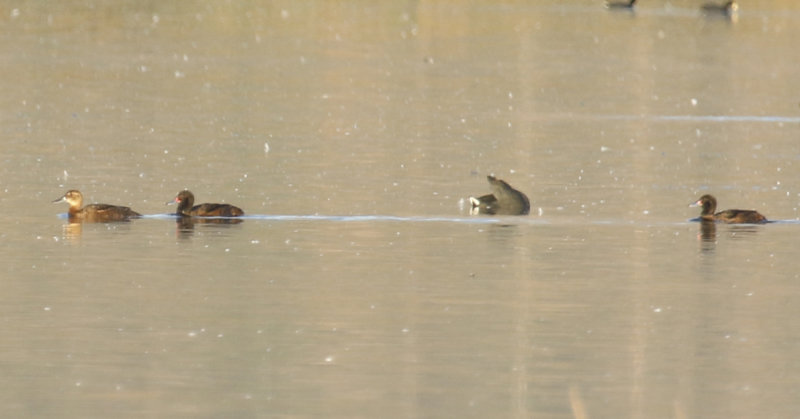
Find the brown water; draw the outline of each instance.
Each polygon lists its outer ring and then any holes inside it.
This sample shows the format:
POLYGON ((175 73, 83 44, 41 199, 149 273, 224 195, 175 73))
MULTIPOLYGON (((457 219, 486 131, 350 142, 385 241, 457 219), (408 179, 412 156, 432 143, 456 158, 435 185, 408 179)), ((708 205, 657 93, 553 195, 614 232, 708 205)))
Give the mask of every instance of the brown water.
POLYGON ((340 2, 61 2, 14 4, 0 9, 3 94, 0 98, 3 146, 0 182, 0 275, 2 279, 0 401, 8 417, 608 417, 741 418, 797 416, 800 379, 800 260, 796 249, 800 200, 800 83, 797 74, 800 7, 792 1, 749 1, 735 20, 701 15, 695 1, 646 2, 635 13, 606 11, 598 1, 340 2), (464 198, 489 192, 485 175, 493 173, 528 194, 533 207, 530 217, 469 217, 464 198), (202 202, 230 202, 249 214, 240 224, 177 225, 163 204, 186 187, 202 202), (87 201, 127 205, 149 216, 127 223, 70 225, 64 204, 49 204, 70 188, 82 189, 87 201), (715 193, 722 207, 756 208, 779 224, 701 228, 688 204, 704 193, 715 193))

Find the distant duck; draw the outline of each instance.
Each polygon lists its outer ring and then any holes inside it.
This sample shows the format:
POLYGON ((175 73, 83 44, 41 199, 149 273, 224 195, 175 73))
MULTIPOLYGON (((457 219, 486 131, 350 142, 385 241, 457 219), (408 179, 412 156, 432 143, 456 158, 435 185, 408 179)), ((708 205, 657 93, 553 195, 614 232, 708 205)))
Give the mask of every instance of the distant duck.
POLYGON ((183 190, 171 201, 166 204, 178 203, 176 214, 183 216, 208 217, 236 217, 244 215, 244 211, 237 207, 229 204, 209 203, 205 203, 194 206, 194 196, 189 190, 183 190))
POLYGON ((716 199, 710 195, 703 195, 699 200, 691 204, 690 207, 702 206, 702 211, 700 217, 701 221, 715 221, 733 224, 759 224, 768 222, 766 217, 754 210, 742 210, 734 209, 726 210, 715 213, 717 205, 716 199))
POLYGON ((706 14, 719 14, 727 16, 732 16, 738 12, 738 4, 734 1, 728 1, 725 3, 720 5, 718 4, 705 4, 700 8, 706 14))
POLYGON ((605 7, 609 9, 626 10, 632 10, 637 0, 629 0, 631 1, 623 2, 607 2, 605 3, 605 7))
POLYGON ((529 201, 526 195, 510 186, 509 184, 490 175, 486 176, 491 188, 493 194, 484 195, 477 198, 473 197, 469 198, 472 208, 470 213, 477 214, 500 215, 525 215, 529 213, 530 207, 529 201))
POLYGON ((104 222, 117 221, 124 221, 134 217, 142 216, 128 207, 105 204, 91 204, 81 208, 83 200, 82 194, 77 190, 70 190, 60 198, 53 201, 53 203, 66 202, 69 204, 68 214, 70 221, 104 222))

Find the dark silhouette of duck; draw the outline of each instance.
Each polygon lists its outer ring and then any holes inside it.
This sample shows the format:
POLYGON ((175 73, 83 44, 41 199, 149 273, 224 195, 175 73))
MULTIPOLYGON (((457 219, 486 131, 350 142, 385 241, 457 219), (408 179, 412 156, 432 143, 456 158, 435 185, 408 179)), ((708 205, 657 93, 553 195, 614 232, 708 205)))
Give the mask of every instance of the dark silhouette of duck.
POLYGON ((91 204, 81 208, 83 201, 83 195, 77 190, 69 190, 60 198, 53 201, 53 203, 66 202, 69 204, 68 214, 70 221, 104 222, 117 221, 124 221, 134 217, 142 216, 128 207, 105 204, 91 204))
POLYGON ((717 202, 713 196, 707 194, 702 196, 699 200, 691 204, 690 207, 702 206, 702 211, 699 219, 706 222, 710 221, 727 223, 732 224, 759 224, 768 222, 765 216, 753 210, 744 210, 732 209, 716 212, 717 202))
POLYGON ((706 4, 702 5, 701 9, 705 14, 710 15, 722 15, 730 17, 738 12, 738 4, 734 1, 728 1, 722 4, 706 4))
POLYGON ((166 204, 178 203, 176 215, 184 216, 203 217, 236 217, 244 215, 244 211, 237 207, 229 204, 209 203, 205 203, 193 206, 194 202, 194 196, 189 190, 183 190, 171 201, 166 204))
POLYGON ((526 195, 510 186, 509 184, 502 180, 497 179, 493 176, 489 175, 487 178, 493 194, 484 195, 477 198, 471 197, 469 198, 471 205, 471 213, 476 214, 501 215, 525 215, 529 213, 530 207, 529 201, 526 195))
POLYGON ((629 0, 631 1, 621 2, 607 2, 605 3, 605 7, 609 9, 626 10, 633 10, 635 4, 637 0, 629 0))

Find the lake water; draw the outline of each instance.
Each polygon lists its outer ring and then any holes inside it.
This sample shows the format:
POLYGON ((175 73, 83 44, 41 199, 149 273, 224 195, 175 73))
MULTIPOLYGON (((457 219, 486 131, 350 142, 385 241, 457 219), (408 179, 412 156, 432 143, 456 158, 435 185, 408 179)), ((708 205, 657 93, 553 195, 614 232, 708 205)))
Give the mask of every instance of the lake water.
POLYGON ((25 2, 0 9, 4 88, 0 99, 3 147, 0 175, 0 275, 3 287, 0 308, 0 400, 8 417, 326 417, 711 418, 794 417, 800 415, 800 260, 796 246, 800 222, 800 81, 797 76, 800 6, 793 1, 744 1, 736 19, 702 15, 697 1, 645 2, 634 12, 610 12, 599 1, 333 2, 70 2, 25 2), (489 193, 488 174, 494 174, 529 195, 532 214, 520 217, 469 216, 467 197, 489 193), (179 225, 164 204, 186 187, 202 202, 230 202, 247 213, 241 223, 179 225), (68 189, 81 189, 87 201, 129 206, 147 216, 126 223, 69 224, 65 204, 50 204, 68 189), (722 208, 758 209, 776 224, 707 227, 691 221, 700 211, 686 206, 707 192, 716 195, 722 208))

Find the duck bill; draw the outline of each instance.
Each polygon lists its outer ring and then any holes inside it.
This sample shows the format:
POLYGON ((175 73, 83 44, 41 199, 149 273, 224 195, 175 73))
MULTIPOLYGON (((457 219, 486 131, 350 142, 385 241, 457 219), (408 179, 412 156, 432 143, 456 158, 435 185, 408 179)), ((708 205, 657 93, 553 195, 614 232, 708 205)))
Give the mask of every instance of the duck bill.
POLYGON ((177 197, 170 201, 168 201, 164 204, 166 205, 170 205, 181 202, 180 201, 177 197))
POLYGON ((691 207, 697 207, 702 206, 702 202, 699 200, 697 201, 692 203, 687 206, 691 207))
POLYGON ((66 198, 66 196, 63 196, 51 202, 53 203, 57 203, 64 202, 66 198))

